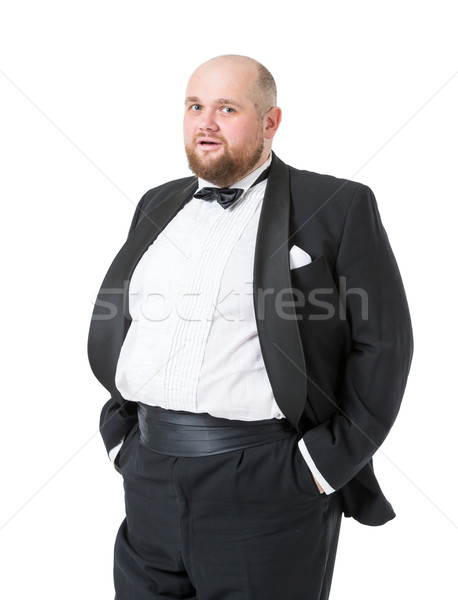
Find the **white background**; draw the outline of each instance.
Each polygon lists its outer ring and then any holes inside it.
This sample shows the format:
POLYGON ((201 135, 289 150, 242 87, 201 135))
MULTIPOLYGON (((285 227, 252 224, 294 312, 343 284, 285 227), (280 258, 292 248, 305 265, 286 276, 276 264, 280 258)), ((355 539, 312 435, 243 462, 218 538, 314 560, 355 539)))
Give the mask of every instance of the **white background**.
POLYGON ((416 351, 404 404, 395 426, 376 458, 376 474, 399 516, 382 528, 369 528, 344 520, 331 598, 359 600, 456 598, 458 500, 456 475, 457 375, 456 247, 458 59, 454 1, 356 1, 170 2, 102 0, 54 1, 13 0, 0 3, 0 118, 2 422, 1 433, 0 596, 9 600, 37 597, 58 600, 112 598, 112 546, 123 515, 122 479, 108 462, 98 431, 98 415, 108 394, 93 377, 86 359, 86 339, 93 302, 107 267, 124 240, 136 202, 149 187, 188 174, 182 143, 181 120, 185 85, 190 72, 205 59, 224 53, 247 54, 263 62, 276 77, 284 119, 274 145, 277 155, 294 166, 365 182, 373 189, 405 282, 415 331, 416 351))

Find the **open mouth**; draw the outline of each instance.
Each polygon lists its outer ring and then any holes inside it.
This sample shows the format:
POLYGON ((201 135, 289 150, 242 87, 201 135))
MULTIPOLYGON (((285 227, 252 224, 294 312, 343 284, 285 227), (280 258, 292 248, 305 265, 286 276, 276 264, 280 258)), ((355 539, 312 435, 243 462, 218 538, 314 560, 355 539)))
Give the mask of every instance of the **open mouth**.
POLYGON ((222 143, 211 140, 207 140, 203 139, 198 142, 198 145, 202 147, 214 147, 222 145, 220 144, 222 143))

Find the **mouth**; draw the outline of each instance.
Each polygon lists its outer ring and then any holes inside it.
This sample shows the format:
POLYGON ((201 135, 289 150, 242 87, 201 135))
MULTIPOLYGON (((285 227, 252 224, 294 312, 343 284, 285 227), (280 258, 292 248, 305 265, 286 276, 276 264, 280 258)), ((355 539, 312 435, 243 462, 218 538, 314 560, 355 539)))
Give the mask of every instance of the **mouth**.
POLYGON ((208 151, 215 150, 222 146, 223 144, 210 138, 202 138, 197 141, 197 146, 203 150, 208 151))

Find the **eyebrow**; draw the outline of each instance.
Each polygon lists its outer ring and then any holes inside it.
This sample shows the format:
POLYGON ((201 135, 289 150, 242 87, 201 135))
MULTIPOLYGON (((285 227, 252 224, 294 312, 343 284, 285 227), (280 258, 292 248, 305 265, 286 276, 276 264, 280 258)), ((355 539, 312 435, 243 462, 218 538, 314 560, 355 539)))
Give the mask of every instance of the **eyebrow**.
MULTIPOLYGON (((215 102, 219 104, 230 104, 241 108, 241 106, 239 103, 232 99, 224 98, 220 98, 215 101, 215 102)), ((190 96, 185 99, 185 104, 190 103, 199 103, 201 102, 199 98, 194 96, 190 96)))

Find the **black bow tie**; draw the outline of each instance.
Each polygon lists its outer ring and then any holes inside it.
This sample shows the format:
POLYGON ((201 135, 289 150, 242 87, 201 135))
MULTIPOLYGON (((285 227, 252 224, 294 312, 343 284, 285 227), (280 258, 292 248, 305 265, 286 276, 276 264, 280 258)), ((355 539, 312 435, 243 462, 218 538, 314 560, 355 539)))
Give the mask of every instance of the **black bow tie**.
POLYGON ((225 209, 230 206, 240 198, 244 191, 244 189, 238 188, 227 188, 205 187, 197 192, 193 197, 209 201, 215 200, 225 209))
MULTIPOLYGON (((194 197, 208 201, 216 200, 224 209, 228 208, 230 206, 240 198, 244 191, 242 188, 226 188, 204 187, 194 194, 194 197)), ((270 170, 270 166, 261 173, 261 174, 251 186, 250 189, 266 179, 267 179, 270 170)))

